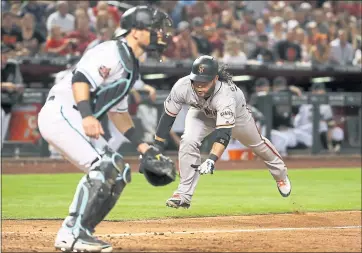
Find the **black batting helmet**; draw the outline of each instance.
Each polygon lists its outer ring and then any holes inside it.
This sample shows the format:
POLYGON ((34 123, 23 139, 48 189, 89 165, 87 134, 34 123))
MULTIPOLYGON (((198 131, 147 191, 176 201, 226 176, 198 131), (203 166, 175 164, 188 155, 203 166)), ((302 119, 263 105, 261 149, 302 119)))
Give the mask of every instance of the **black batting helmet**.
POLYGON ((205 55, 199 57, 193 62, 192 69, 190 75, 190 79, 193 81, 200 82, 204 82, 206 83, 212 81, 218 73, 218 64, 217 60, 213 57, 211 56, 205 55))

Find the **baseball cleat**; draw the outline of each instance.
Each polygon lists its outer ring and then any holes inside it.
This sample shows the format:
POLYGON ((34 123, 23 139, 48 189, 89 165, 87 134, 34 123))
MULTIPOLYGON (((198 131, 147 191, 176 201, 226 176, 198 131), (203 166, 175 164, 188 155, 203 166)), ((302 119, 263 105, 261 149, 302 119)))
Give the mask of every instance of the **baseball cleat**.
POLYGON ((287 175, 286 178, 283 180, 275 181, 277 182, 277 186, 280 194, 284 197, 288 197, 290 195, 291 191, 291 183, 287 175))
MULTIPOLYGON (((101 241, 95 238, 87 233, 83 230, 79 230, 79 236, 75 239, 70 229, 62 227, 58 233, 54 245, 56 249, 65 252, 102 252, 103 247, 105 249, 109 248, 107 244, 101 241)), ((103 251, 106 252, 111 252, 109 251, 103 251)))
POLYGON ((106 253, 114 251, 113 250, 112 246, 108 243, 101 240, 97 238, 96 239, 102 246, 102 248, 100 252, 102 253, 106 253))
POLYGON ((190 203, 182 203, 180 196, 178 194, 174 194, 173 196, 166 201, 166 206, 168 207, 175 208, 177 209, 181 207, 187 209, 190 207, 190 203))

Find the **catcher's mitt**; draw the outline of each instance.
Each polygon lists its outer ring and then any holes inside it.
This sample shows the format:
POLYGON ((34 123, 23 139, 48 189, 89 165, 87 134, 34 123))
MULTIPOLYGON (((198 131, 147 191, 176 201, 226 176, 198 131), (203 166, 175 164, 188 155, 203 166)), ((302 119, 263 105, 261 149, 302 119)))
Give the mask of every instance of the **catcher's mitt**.
POLYGON ((153 146, 152 145, 148 151, 143 155, 141 157, 139 172, 143 174, 149 183, 154 186, 163 186, 175 181, 176 175, 176 168, 174 162, 170 158, 163 155, 158 149, 153 146))

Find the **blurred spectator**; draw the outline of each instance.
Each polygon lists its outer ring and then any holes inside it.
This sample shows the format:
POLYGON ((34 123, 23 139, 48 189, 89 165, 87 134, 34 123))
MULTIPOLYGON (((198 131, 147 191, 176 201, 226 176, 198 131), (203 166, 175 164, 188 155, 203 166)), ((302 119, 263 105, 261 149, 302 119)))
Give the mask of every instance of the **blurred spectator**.
POLYGON ((174 45, 175 47, 172 58, 179 59, 196 59, 199 55, 196 44, 193 40, 191 36, 190 26, 188 22, 187 21, 183 21, 181 22, 180 22, 177 29, 179 34, 173 38, 174 45))
MULTIPOLYGON (((319 123, 319 130, 321 142, 324 148, 331 150, 329 151, 337 152, 340 150, 341 146, 340 146, 344 138, 344 133, 342 129, 336 125, 336 123, 333 118, 333 112, 332 107, 328 104, 323 104, 319 106, 321 119, 319 123)), ((313 142, 313 129, 312 114, 313 112, 311 104, 304 104, 300 106, 299 111, 294 120, 294 125, 297 130, 299 130, 297 133, 297 139, 302 142, 308 147, 311 147, 313 142)), ((324 83, 312 83, 312 94, 325 94, 326 92, 324 83)))
POLYGON ((314 19, 316 23, 319 33, 327 34, 328 32, 328 27, 326 23, 325 22, 325 13, 323 13, 323 11, 319 9, 315 9, 317 10, 314 10, 314 19))
POLYGON ((300 45, 301 49, 302 62, 309 62, 310 58, 310 48, 307 37, 304 30, 301 28, 297 28, 295 32, 296 40, 295 38, 296 44, 300 45))
POLYGON ((201 17, 195 17, 192 21, 192 31, 191 35, 195 42, 197 47, 198 52, 202 55, 211 55, 212 53, 212 48, 210 43, 205 35, 204 27, 204 23, 201 17))
POLYGON ((326 1, 325 1, 322 6, 322 9, 324 13, 333 12, 334 10, 333 11, 333 7, 331 3, 332 2, 326 1))
MULTIPOLYGON (((227 9, 222 11, 218 27, 222 27, 226 29, 224 30, 230 32, 234 30, 235 31, 238 33, 242 32, 241 31, 241 26, 240 21, 236 20, 232 13, 231 9, 227 9)), ((247 29, 243 32, 241 33, 246 33, 249 31, 246 27, 245 29, 247 29)))
POLYGON ((46 42, 46 45, 44 50, 45 52, 64 56, 72 53, 72 46, 73 44, 74 46, 77 41, 74 39, 66 39, 63 35, 60 27, 54 24, 50 31, 50 33, 46 42))
POLYGON ((66 33, 70 32, 74 30, 74 26, 75 20, 74 16, 68 13, 69 9, 68 2, 66 1, 58 1, 57 4, 57 11, 53 13, 48 17, 47 22, 47 28, 48 34, 50 33, 53 26, 56 25, 59 27, 62 33, 66 33))
POLYGON ((175 4, 172 9, 171 7, 169 8, 173 11, 170 12, 171 19, 172 17, 174 27, 177 28, 178 24, 182 21, 186 19, 186 5, 190 4, 190 5, 194 4, 195 1, 193 0, 191 1, 175 1, 174 0, 175 4))
POLYGON ((16 26, 19 27, 21 26, 21 22, 20 11, 21 3, 14 2, 14 4, 13 2, 10 8, 10 11, 13 15, 13 21, 16 26))
POLYGON ((260 19, 262 18, 256 20, 256 29, 252 31, 251 30, 245 38, 246 44, 246 52, 250 53, 251 52, 256 48, 256 45, 260 35, 266 34, 265 25, 263 19, 260 19))
MULTIPOLYGON (((27 1, 22 4, 21 9, 21 16, 23 16, 27 13, 28 13, 32 14, 35 18, 35 26, 41 31, 45 30, 46 32, 46 24, 45 26, 47 8, 48 4, 46 2, 36 1, 27 1)), ((51 3, 49 0, 48 3, 50 2, 51 3)))
POLYGON ((77 1, 77 8, 82 9, 86 12, 90 21, 92 27, 96 27, 96 16, 93 11, 93 10, 90 6, 90 4, 88 0, 84 0, 80 1, 77 1))
POLYGON ((311 55, 312 63, 315 64, 325 64, 329 63, 330 55, 331 51, 330 46, 328 42, 327 35, 325 34, 319 34, 318 33, 316 42, 317 41, 316 45, 312 46, 311 51, 311 55))
POLYGON ((1 50, 1 98, 1 131, 2 145, 6 136, 11 116, 11 112, 12 108, 18 101, 21 94, 23 90, 23 80, 18 63, 16 61, 8 59, 8 53, 10 53, 11 49, 7 47, 2 45, 1 50))
POLYGON ((306 19, 306 15, 304 11, 299 8, 298 8, 295 13, 295 19, 298 23, 301 28, 305 29, 306 25, 308 21, 306 19))
POLYGON ((202 1, 194 1, 194 4, 186 5, 186 14, 188 18, 188 20, 191 20, 196 17, 202 17, 206 15, 209 11, 209 9, 210 7, 202 1))
POLYGON ((1 42, 12 49, 15 49, 17 42, 21 42, 21 33, 19 29, 14 24, 14 17, 15 15, 10 12, 4 12, 3 14, 2 12, 1 32, 1 42))
POLYGON ((331 47, 331 62, 336 64, 343 65, 351 65, 353 60, 354 55, 354 51, 352 46, 347 40, 347 35, 345 30, 341 29, 338 32, 338 38, 334 40, 330 43, 331 47))
POLYGON ((272 44, 273 45, 278 42, 285 39, 285 33, 283 29, 283 19, 280 17, 275 17, 271 20, 272 26, 272 31, 269 35, 269 39, 272 44))
POLYGON ((120 14, 117 8, 118 7, 108 5, 107 1, 98 1, 97 6, 93 7, 93 12, 95 16, 97 16, 99 11, 107 11, 108 15, 108 16, 112 17, 112 19, 115 25, 115 27, 118 27, 120 23, 120 14))
POLYGON ((260 35, 259 38, 257 45, 257 46, 251 53, 249 57, 249 59, 260 59, 263 61, 261 62, 265 62, 269 63, 274 61, 274 57, 273 53, 269 48, 269 44, 267 35, 260 35))
POLYGON ((301 61, 301 46, 295 43, 295 34, 294 30, 291 29, 287 31, 286 39, 278 42, 275 45, 274 54, 275 52, 275 60, 278 61, 283 61, 292 62, 301 61))
POLYGON ((311 4, 307 2, 302 2, 304 3, 301 3, 299 7, 299 11, 303 12, 305 18, 305 22, 307 23, 312 20, 311 13, 312 9, 312 5, 311 4))
MULTIPOLYGON (((76 22, 77 22, 76 20, 81 18, 81 19, 85 18, 89 20, 89 16, 86 10, 82 8, 77 8, 74 13, 75 21, 75 30, 76 28, 76 22)), ((96 27, 91 23, 93 22, 88 22, 89 28, 94 34, 96 31, 96 27)))
POLYGON ((68 34, 66 37, 68 39, 75 39, 76 41, 73 51, 76 55, 82 55, 86 49, 89 43, 96 39, 96 35, 90 31, 89 23, 89 19, 86 13, 85 13, 83 9, 81 13, 80 11, 78 16, 77 14, 75 21, 75 25, 76 29, 68 34))
POLYGON ((29 12, 25 13, 22 19, 21 25, 21 42, 20 42, 24 48, 28 50, 28 54, 31 55, 35 55, 40 49, 43 45, 44 42, 46 41, 43 35, 37 30, 35 26, 36 24, 34 15, 29 12))
POLYGON ((294 9, 290 6, 286 6, 283 11, 284 11, 283 19, 287 22, 291 20, 295 20, 295 13, 294 9))
POLYGON ((361 47, 362 42, 361 39, 361 24, 356 22, 350 22, 349 27, 349 31, 348 42, 351 43, 352 46, 354 50, 355 50, 361 47))
POLYGON ((109 16, 107 11, 105 10, 101 10, 97 13, 96 20, 96 31, 100 31, 102 28, 106 28, 110 27, 116 30, 117 24, 114 23, 113 19, 109 16))
POLYGON ((265 29, 266 33, 270 33, 272 30, 272 26, 270 16, 270 11, 266 9, 264 11, 263 9, 262 16, 263 22, 265 26, 265 29))
POLYGON ((336 23, 332 22, 333 23, 329 23, 328 28, 328 41, 330 42, 336 39, 337 39, 338 36, 337 31, 337 27, 336 23))
POLYGON ((115 31, 111 28, 102 28, 98 33, 97 38, 91 42, 88 46, 85 51, 86 51, 105 41, 110 40, 111 40, 114 32, 115 31))
POLYGON ((362 67, 362 49, 360 48, 356 50, 355 55, 353 61, 353 65, 357 65, 361 67, 362 67))
POLYGON ((225 44, 224 54, 222 60, 224 63, 236 65, 242 65, 246 64, 247 60, 247 58, 244 52, 243 52, 241 40, 231 37, 229 38, 228 38, 225 44))
POLYGON ((316 44, 317 35, 319 34, 318 27, 317 28, 317 23, 313 21, 312 21, 308 23, 306 27, 307 28, 308 42, 311 46, 316 44))
POLYGON ((244 11, 243 18, 243 22, 241 23, 241 27, 239 24, 239 23, 237 20, 233 22, 233 26, 232 27, 234 31, 238 34, 239 29, 240 31, 241 34, 246 34, 250 32, 251 31, 255 30, 255 22, 253 17, 254 15, 254 11, 250 9, 245 9, 244 11), (240 26, 240 29, 239 27, 240 26))
POLYGON ((224 47, 224 42, 226 39, 226 29, 223 27, 216 27, 218 28, 210 27, 205 27, 206 36, 207 36, 209 40, 213 50, 213 56, 219 59, 223 57, 224 47))
POLYGON ((1 11, 2 13, 7 12, 11 11, 10 10, 11 4, 7 1, 1 1, 1 11))

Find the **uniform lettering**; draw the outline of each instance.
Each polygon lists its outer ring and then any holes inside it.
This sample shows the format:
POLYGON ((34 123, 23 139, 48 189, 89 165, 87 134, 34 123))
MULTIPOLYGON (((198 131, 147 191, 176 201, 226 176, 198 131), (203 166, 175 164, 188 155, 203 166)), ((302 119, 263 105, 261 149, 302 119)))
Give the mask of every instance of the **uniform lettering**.
POLYGON ((231 119, 234 115, 234 114, 230 108, 227 108, 223 110, 220 114, 220 116, 226 119, 231 119))

